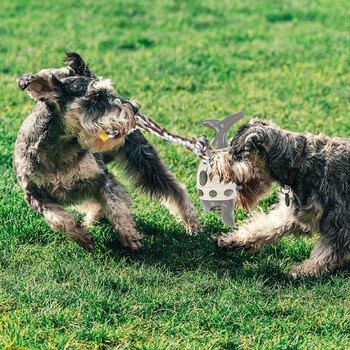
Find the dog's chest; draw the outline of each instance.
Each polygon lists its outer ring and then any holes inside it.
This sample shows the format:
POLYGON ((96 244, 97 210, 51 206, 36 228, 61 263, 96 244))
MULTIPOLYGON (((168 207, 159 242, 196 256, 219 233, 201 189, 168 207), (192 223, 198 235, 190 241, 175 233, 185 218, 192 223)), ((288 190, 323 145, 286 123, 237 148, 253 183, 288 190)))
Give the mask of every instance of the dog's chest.
POLYGON ((46 167, 45 171, 36 173, 33 175, 32 179, 37 185, 37 186, 45 188, 51 192, 67 191, 71 191, 81 184, 86 182, 90 182, 97 178, 103 171, 98 165, 94 157, 91 153, 86 153, 80 160, 68 167, 62 168, 55 168, 49 169, 46 167))
POLYGON ((324 207, 319 203, 315 201, 310 199, 307 204, 305 204, 302 206, 298 207, 297 211, 294 214, 298 221, 304 226, 306 231, 314 232, 319 231, 319 224, 324 212, 324 207))

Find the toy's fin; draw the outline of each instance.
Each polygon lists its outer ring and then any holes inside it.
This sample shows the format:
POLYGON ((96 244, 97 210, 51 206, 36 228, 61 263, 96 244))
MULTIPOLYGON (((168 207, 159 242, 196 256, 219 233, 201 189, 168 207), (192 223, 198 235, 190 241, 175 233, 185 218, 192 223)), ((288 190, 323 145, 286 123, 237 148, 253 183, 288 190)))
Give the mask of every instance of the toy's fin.
POLYGON ((203 120, 202 125, 213 129, 217 133, 213 141, 213 145, 216 149, 220 149, 228 147, 227 134, 228 130, 233 124, 237 122, 245 116, 244 110, 239 112, 228 116, 222 120, 212 119, 203 120))

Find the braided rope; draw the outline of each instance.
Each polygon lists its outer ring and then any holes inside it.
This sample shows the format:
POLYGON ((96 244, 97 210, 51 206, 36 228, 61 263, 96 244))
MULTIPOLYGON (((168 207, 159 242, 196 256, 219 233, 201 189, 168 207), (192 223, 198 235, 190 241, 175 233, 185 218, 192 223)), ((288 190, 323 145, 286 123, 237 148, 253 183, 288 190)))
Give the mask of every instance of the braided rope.
MULTIPOLYGON (((207 155, 209 147, 209 139, 203 135, 196 139, 187 139, 169 132, 163 127, 157 123, 153 121, 148 117, 143 114, 139 113, 135 115, 136 123, 136 127, 132 129, 128 133, 128 135, 134 131, 138 129, 144 130, 164 139, 181 145, 194 153, 206 163, 209 163, 210 157, 207 155)), ((108 129, 106 131, 101 133, 100 136, 103 141, 116 137, 120 133, 116 130, 108 129)))

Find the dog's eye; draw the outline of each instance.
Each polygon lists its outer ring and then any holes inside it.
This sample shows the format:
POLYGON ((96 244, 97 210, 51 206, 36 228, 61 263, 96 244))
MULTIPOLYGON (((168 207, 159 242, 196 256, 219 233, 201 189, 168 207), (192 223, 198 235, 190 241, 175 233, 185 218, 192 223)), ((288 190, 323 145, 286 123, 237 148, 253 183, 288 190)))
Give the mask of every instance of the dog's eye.
POLYGON ((101 96, 100 92, 95 92, 92 96, 93 99, 99 99, 101 96))

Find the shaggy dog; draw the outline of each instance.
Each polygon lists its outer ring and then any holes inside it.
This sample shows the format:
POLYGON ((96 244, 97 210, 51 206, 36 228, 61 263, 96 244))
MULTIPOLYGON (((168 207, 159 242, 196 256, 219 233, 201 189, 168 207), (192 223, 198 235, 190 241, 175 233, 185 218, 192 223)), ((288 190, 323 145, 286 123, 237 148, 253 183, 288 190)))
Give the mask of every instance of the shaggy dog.
POLYGON ((281 129, 273 123, 254 119, 248 124, 242 125, 233 138, 228 152, 218 153, 213 160, 213 174, 217 174, 226 182, 233 181, 243 187, 237 199, 237 204, 246 209, 253 208, 259 199, 268 193, 273 182, 277 182, 281 187, 281 201, 268 214, 256 213, 236 230, 222 236, 215 235, 211 238, 217 246, 225 250, 232 250, 238 247, 251 251, 271 243, 275 243, 286 234, 293 233, 298 235, 319 232, 320 237, 308 260, 293 269, 294 275, 319 275, 324 272, 331 271, 342 264, 350 252, 350 139, 332 138, 322 135, 302 134, 281 129))
POLYGON ((58 69, 45 69, 36 74, 27 73, 18 77, 17 82, 21 90, 25 90, 37 103, 33 111, 23 123, 19 131, 15 146, 13 165, 27 202, 34 210, 41 214, 52 229, 63 233, 89 251, 94 248, 93 236, 85 228, 106 214, 124 246, 135 251, 141 249, 141 238, 136 230, 131 215, 131 204, 130 197, 125 191, 122 186, 108 170, 104 160, 115 160, 119 166, 123 166, 134 183, 156 198, 166 201, 171 211, 179 215, 187 228, 193 231, 199 231, 202 227, 196 218, 194 208, 185 189, 168 170, 155 149, 138 130, 128 134, 135 126, 134 116, 137 111, 137 106, 134 100, 122 98, 116 94, 110 81, 94 75, 78 54, 69 52, 65 60, 69 66, 58 69), (76 206, 87 214, 82 225, 64 206, 76 206), (108 129, 119 130, 118 137, 103 142, 99 134, 108 129))

